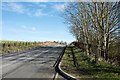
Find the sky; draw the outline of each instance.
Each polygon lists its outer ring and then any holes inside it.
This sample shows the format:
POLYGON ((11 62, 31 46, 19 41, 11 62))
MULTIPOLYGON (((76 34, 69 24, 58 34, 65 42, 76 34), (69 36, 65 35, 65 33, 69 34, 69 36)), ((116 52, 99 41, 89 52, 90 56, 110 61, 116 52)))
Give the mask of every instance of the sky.
POLYGON ((62 14, 64 11, 66 5, 67 7, 68 3, 62 2, 2 2, 2 40, 20 41, 54 41, 65 41, 69 43, 70 42, 74 41, 75 39, 69 32, 68 25, 66 24, 64 24, 64 20, 62 16, 62 14))

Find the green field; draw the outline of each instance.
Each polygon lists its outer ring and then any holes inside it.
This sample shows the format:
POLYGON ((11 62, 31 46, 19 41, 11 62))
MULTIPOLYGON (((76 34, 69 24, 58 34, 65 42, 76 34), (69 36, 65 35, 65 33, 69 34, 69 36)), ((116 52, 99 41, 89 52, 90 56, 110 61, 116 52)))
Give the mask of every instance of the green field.
POLYGON ((99 78, 97 79, 105 78, 109 78, 107 79, 103 79, 106 80, 116 80, 120 79, 120 68, 117 66, 112 65, 109 63, 103 61, 99 61, 99 62, 95 64, 94 62, 90 61, 88 57, 85 55, 84 54, 81 50, 81 49, 78 48, 74 46, 68 46, 66 49, 65 53, 62 60, 61 68, 66 72, 69 74, 70 74, 78 78, 83 78, 83 80, 89 78, 89 79, 92 78, 99 78), (73 50, 75 54, 76 60, 76 65, 77 65, 75 68, 73 61, 73 57, 71 53, 71 47, 73 47, 73 50))
POLYGON ((60 42, 55 42, 57 41, 52 42, 48 41, 44 42, 31 42, 17 41, 1 41, 1 47, 0 54, 3 54, 16 52, 25 50, 34 49, 40 47, 50 46, 55 45, 59 45, 59 44, 63 45, 66 43, 60 42))
POLYGON ((14 52, 21 51, 25 50, 32 49, 42 46, 42 44, 38 42, 30 42, 16 41, 1 41, 1 52, 0 53, 3 54, 14 52))

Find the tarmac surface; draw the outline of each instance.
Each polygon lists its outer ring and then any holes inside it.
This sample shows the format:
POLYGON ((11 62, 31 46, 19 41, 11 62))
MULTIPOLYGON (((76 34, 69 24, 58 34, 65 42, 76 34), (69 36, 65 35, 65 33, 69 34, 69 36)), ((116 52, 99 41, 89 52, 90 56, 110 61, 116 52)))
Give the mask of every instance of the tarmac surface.
POLYGON ((42 47, 32 50, 28 50, 19 52, 6 54, 1 56, 0 58, 2 58, 2 63, 0 63, 0 70, 2 70, 2 74, 1 74, 3 79, 6 80, 34 80, 38 79, 39 80, 57 80, 58 77, 58 80, 64 79, 65 80, 64 78, 57 73, 56 74, 55 67, 53 67, 53 66, 57 60, 57 59, 62 52, 64 50, 65 46, 57 45, 56 46, 42 47))

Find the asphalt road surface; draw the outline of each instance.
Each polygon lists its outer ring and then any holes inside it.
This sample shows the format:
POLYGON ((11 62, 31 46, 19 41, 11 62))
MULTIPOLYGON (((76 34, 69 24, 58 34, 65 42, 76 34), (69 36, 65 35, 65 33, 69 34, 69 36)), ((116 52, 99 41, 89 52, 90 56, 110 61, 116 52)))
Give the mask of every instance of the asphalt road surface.
MULTIPOLYGON (((53 80, 53 78, 57 79, 57 76, 55 75, 56 71, 55 73, 55 67, 52 66, 55 64, 55 63, 57 59, 62 52, 65 46, 58 45, 56 46, 46 47, 42 47, 32 50, 28 50, 15 53, 5 54, 7 55, 2 55, 2 64, 0 64, 0 67, 2 71, 2 78, 29 78, 27 79, 33 78, 37 78, 41 79, 44 78, 48 79, 53 80)), ((62 78, 61 76, 60 78, 62 78)))

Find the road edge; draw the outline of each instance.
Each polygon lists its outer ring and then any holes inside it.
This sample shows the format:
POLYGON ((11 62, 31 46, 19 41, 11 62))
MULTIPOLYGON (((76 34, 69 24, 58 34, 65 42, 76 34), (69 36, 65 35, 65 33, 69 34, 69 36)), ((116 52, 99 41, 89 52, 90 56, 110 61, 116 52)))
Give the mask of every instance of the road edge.
POLYGON ((63 71, 60 66, 61 65, 61 61, 63 56, 65 52, 65 50, 67 46, 66 46, 61 54, 57 64, 55 67, 56 72, 57 72, 63 77, 68 80, 79 80, 77 79, 73 76, 72 76, 69 74, 63 71))

